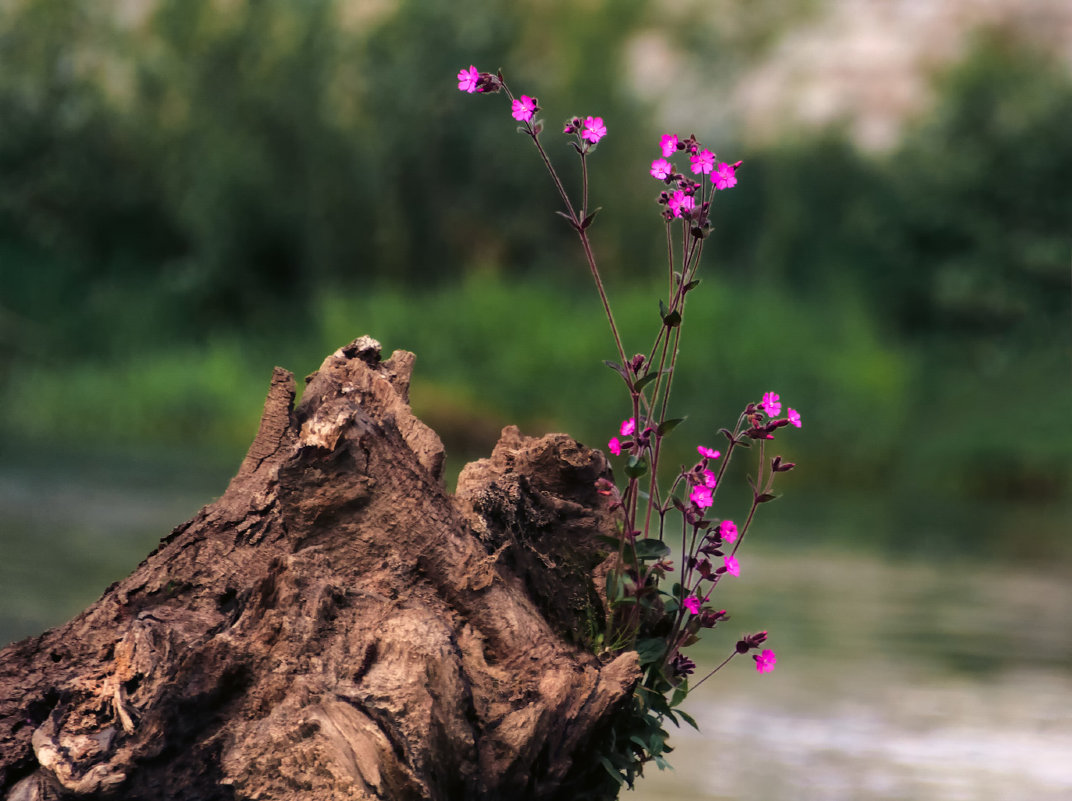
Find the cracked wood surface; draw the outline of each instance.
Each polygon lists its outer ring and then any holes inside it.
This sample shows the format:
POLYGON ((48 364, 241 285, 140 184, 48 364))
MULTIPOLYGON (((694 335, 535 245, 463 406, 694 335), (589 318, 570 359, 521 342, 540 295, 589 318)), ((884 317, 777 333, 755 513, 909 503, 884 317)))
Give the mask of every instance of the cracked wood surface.
POLYGON ((443 444, 408 408, 408 387, 414 356, 400 351, 381 361, 379 344, 365 336, 329 356, 309 380, 297 408, 292 374, 275 369, 258 434, 223 496, 176 529, 127 577, 69 623, 0 650, 0 800, 82 798, 167 799, 590 799, 607 780, 590 750, 630 695, 639 673, 634 652, 602 664, 583 644, 603 621, 603 606, 593 580, 604 557, 596 536, 614 531, 614 522, 593 482, 609 472, 603 456, 560 434, 531 439, 508 427, 491 456, 465 467, 453 497, 443 489, 443 444))

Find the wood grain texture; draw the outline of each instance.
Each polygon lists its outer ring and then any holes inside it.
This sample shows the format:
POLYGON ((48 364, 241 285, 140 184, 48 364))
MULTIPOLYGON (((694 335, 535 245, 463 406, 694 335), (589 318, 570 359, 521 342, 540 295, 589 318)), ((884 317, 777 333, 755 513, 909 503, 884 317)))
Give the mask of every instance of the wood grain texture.
POLYGON ((639 675, 635 652, 601 663, 584 644, 605 615, 593 578, 605 556, 595 535, 613 532, 614 521, 592 484, 609 471, 603 456, 560 434, 531 439, 508 427, 490 458, 466 466, 453 497, 443 488, 443 444, 407 405, 413 354, 396 352, 384 362, 376 342, 364 336, 328 357, 308 382, 297 408, 292 375, 276 368, 259 432, 224 496, 168 535, 137 569, 71 622, 0 650, 0 798, 10 801, 80 798, 167 799, 591 799, 607 779, 590 751, 630 695, 639 675))

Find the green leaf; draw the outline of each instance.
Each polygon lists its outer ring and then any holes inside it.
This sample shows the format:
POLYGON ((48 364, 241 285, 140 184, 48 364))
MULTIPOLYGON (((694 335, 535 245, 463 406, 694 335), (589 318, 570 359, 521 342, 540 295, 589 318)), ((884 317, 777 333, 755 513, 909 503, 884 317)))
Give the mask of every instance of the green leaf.
POLYGON ((661 638, 645 638, 637 641, 636 646, 639 661, 642 666, 655 663, 661 660, 665 653, 666 645, 665 641, 661 638))
POLYGON ((636 381, 634 385, 634 390, 638 392, 658 377, 658 371, 653 372, 649 372, 636 381))
POLYGON ((625 474, 630 478, 639 478, 645 475, 648 471, 648 465, 644 459, 635 455, 630 455, 627 460, 624 469, 625 474))
POLYGON ((659 559, 670 554, 671 550, 666 543, 654 538, 639 539, 635 544, 635 549, 637 557, 644 560, 654 560, 659 559))
POLYGON ((775 500, 780 496, 768 493, 764 493, 756 497, 755 501, 757 504, 766 503, 775 500))
POLYGON ((701 279, 694 279, 687 284, 684 289, 686 293, 694 289, 701 284, 701 279))
POLYGON ((580 226, 580 229, 583 230, 587 229, 591 224, 595 217, 601 209, 603 207, 598 207, 583 220, 580 226))
POLYGON ((605 365, 615 371, 627 381, 628 381, 628 377, 626 371, 622 367, 622 366, 615 362, 606 360, 604 362, 605 365))
POLYGON ((619 785, 625 785, 625 779, 617 768, 612 764, 608 758, 604 756, 600 756, 600 762, 609 774, 616 780, 619 785))
POLYGON ((668 311, 663 301, 660 298, 659 307, 660 316, 663 322, 667 327, 672 328, 677 327, 681 322, 681 314, 678 310, 668 311))
POLYGON ((676 714, 679 716, 687 723, 696 730, 699 731, 698 725, 694 719, 691 716, 679 709, 680 710, 676 710, 676 714))
POLYGON ((685 417, 680 418, 676 418, 665 420, 661 423, 659 425, 657 429, 657 435, 662 436, 669 433, 681 423, 688 419, 685 417))

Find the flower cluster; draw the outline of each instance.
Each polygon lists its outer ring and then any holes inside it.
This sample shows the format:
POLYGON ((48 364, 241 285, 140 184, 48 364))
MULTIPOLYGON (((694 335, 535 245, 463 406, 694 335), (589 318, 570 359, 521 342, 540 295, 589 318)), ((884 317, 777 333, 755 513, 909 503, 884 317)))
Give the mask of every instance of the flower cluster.
POLYGON ((772 649, 759 649, 768 637, 766 631, 742 637, 727 658, 690 687, 696 664, 683 651, 699 639, 699 634, 729 619, 726 609, 714 609, 709 599, 725 575, 740 577, 743 567, 737 555, 759 506, 774 499, 774 477, 796 467, 778 455, 767 461, 765 449, 781 427, 802 427, 800 412, 788 407, 783 417, 781 396, 771 391, 746 406, 733 429, 720 429, 726 440, 724 452, 704 444, 696 445, 697 460, 682 468, 667 489, 657 480, 664 439, 684 418, 668 418, 668 400, 677 362, 686 297, 700 284, 697 274, 705 239, 711 231, 710 217, 715 193, 735 187, 741 162, 723 162, 693 136, 663 135, 659 143, 660 155, 650 163, 649 174, 666 185, 657 198, 667 225, 669 299, 659 302, 660 324, 650 351, 627 357, 587 232, 597 212, 589 212, 587 156, 608 133, 602 117, 572 116, 561 128, 581 162, 581 194, 579 204, 568 193, 541 141, 540 105, 536 97, 512 94, 501 74, 480 72, 472 65, 458 73, 458 89, 466 94, 503 92, 510 101, 511 116, 521 124, 517 129, 530 137, 554 183, 565 210, 559 211, 577 233, 617 348, 618 362, 605 362, 622 377, 631 407, 607 443, 607 450, 623 462, 624 487, 601 477, 594 488, 619 518, 617 536, 601 538, 618 550, 603 588, 608 611, 605 631, 592 639, 596 651, 635 650, 644 676, 634 700, 632 730, 646 732, 644 741, 624 735, 602 762, 618 782, 631 783, 646 761, 654 760, 663 767, 666 735, 660 725, 663 718, 692 720, 675 707, 694 689, 737 655, 751 652, 758 673, 771 673, 778 659, 772 649), (726 469, 737 449, 754 447, 759 467, 750 479, 752 505, 740 526, 733 520, 714 516, 726 469), (675 567, 669 540, 680 524, 680 560, 675 567), (681 225, 682 248, 672 247, 671 226, 681 225))
POLYGON ((661 193, 658 202, 666 207, 664 215, 668 221, 677 218, 691 219, 695 218, 702 231, 706 225, 710 207, 703 184, 692 179, 683 172, 678 172, 670 159, 679 152, 687 154, 691 175, 709 176, 715 190, 725 190, 737 185, 736 171, 742 162, 738 161, 734 163, 718 162, 714 152, 702 146, 693 135, 684 140, 673 134, 666 134, 660 139, 661 157, 652 161, 649 170, 651 176, 667 184, 669 188, 661 193))

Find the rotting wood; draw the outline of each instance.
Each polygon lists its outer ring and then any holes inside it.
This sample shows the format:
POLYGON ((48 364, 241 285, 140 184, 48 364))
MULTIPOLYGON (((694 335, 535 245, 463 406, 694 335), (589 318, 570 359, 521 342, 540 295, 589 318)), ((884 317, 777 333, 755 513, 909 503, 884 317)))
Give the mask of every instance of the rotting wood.
POLYGON ((192 799, 555 799, 588 798, 607 781, 591 749, 630 695, 639 674, 635 653, 627 652, 604 664, 585 645, 604 617, 596 581, 603 555, 596 536, 613 533, 614 521, 593 483, 609 471, 603 455, 559 434, 531 439, 508 427, 490 458, 466 466, 453 497, 443 488, 443 444, 409 409, 408 388, 414 355, 399 351, 381 361, 379 344, 365 336, 329 356, 308 382, 297 408, 292 374, 275 369, 258 434, 223 497, 174 530, 134 571, 73 621, 0 650, 0 798, 10 801, 87 798, 192 799))

